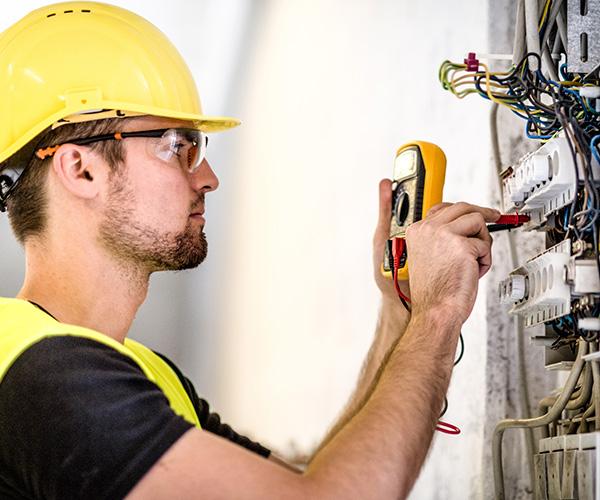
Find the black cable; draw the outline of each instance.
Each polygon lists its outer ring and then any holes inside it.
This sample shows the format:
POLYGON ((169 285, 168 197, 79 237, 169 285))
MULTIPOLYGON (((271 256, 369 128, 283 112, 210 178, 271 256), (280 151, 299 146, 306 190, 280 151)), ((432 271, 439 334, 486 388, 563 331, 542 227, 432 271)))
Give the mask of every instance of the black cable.
POLYGON ((407 311, 407 312, 411 313, 411 308, 410 306, 403 297, 399 297, 400 300, 402 304, 407 311))
POLYGON ((594 223, 592 227, 593 233, 594 256, 596 263, 598 274, 600 280, 600 261, 599 246, 598 227, 596 223, 594 223))
MULTIPOLYGON (((455 360, 453 366, 455 366, 460 362, 463 357, 465 349, 464 340, 461 332, 459 335, 460 351, 458 358, 455 360)), ((444 400, 444 404, 443 409, 439 417, 437 418, 441 419, 447 411, 449 405, 447 397, 445 395, 444 400)))
POLYGON ((453 366, 455 366, 460 362, 463 357, 465 350, 465 346, 463 337, 462 332, 459 334, 459 338, 460 350, 458 357, 454 360, 453 366))
POLYGON ((448 401, 447 397, 444 397, 444 404, 443 409, 439 417, 441 419, 447 411, 448 409, 448 401))

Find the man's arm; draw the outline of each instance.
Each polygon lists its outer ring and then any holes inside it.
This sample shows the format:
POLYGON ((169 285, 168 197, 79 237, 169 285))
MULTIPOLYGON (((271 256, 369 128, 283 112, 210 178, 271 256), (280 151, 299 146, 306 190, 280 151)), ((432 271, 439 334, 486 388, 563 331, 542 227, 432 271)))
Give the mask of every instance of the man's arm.
POLYGON ((499 212, 464 204, 441 207, 422 221, 411 226, 407 234, 408 251, 411 257, 411 276, 412 317, 404 334, 393 350, 380 378, 367 402, 316 456, 303 474, 296 474, 269 461, 259 459, 252 454, 219 438, 195 429, 190 430, 170 448, 131 492, 130 498, 375 498, 404 498, 410 490, 427 452, 450 377, 455 350, 461 326, 470 313, 477 293, 477 281, 491 266, 491 240, 484 224, 498 219, 499 212))
POLYGON ((194 429, 187 432, 154 466, 130 494, 130 499, 169 498, 234 498, 239 499, 304 498, 404 498, 412 485, 428 448, 444 394, 448 384, 452 362, 447 353, 454 350, 460 327, 445 320, 439 324, 440 314, 412 319, 403 338, 394 351, 371 398, 355 416, 317 455, 304 474, 298 474, 256 457, 249 452, 211 434, 194 429))

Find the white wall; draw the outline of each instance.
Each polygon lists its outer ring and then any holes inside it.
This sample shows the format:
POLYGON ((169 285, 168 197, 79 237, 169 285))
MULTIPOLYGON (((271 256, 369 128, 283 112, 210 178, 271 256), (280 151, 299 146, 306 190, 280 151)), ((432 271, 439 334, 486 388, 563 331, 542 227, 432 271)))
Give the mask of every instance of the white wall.
MULTIPOLYGON (((395 150, 404 142, 417 138, 438 143, 449 157, 445 199, 485 204, 490 173, 486 102, 474 97, 461 102, 442 90, 437 80, 437 68, 444 59, 460 60, 468 50, 486 50, 487 2, 315 0, 159 2, 122 0, 112 2, 143 14, 170 36, 193 68, 207 113, 237 115, 243 122, 242 128, 211 139, 209 156, 221 179, 221 189, 208 197, 207 228, 211 254, 202 269, 154 278, 149 300, 138 316, 132 333, 173 356, 230 424, 281 450, 307 452, 316 444, 348 398, 375 329, 379 295, 372 279, 370 244, 377 213, 377 181, 390 175, 395 150)), ((477 498, 481 496, 481 460, 485 383, 485 301, 483 286, 475 311, 463 330, 467 351, 453 378, 446 419, 464 429, 459 437, 438 436, 412 498, 477 498)), ((1 3, 0 30, 43 1, 22 0, 17 4, 1 3)), ((8 241, 5 218, 0 224, 3 253, 8 246, 12 258, 0 263, 0 277, 21 265, 19 253, 8 241)), ((0 294, 15 294, 18 278, 0 282, 0 294)))
MULTIPOLYGON (((271 2, 262 16, 239 89, 239 115, 244 122, 231 160, 237 174, 231 192, 229 251, 223 261, 234 265, 221 288, 223 341, 219 398, 225 414, 241 428, 253 430, 278 448, 308 450, 318 441, 347 398, 373 334, 379 298, 371 279, 370 240, 376 217, 378 179, 390 175, 394 150, 404 142, 418 137, 441 145, 449 157, 446 199, 486 203, 490 166, 488 160, 487 104, 479 99, 460 101, 443 91, 437 81, 437 67, 446 58, 460 60, 468 50, 486 50, 486 8, 483 2, 440 3, 432 1, 410 2, 288 2, 271 2)), ((485 381, 485 301, 480 301, 464 330, 467 352, 455 375, 449 396, 450 406, 446 419, 464 428, 461 437, 438 436, 422 478, 413 495, 418 498, 464 498, 469 491, 479 497, 485 381)))

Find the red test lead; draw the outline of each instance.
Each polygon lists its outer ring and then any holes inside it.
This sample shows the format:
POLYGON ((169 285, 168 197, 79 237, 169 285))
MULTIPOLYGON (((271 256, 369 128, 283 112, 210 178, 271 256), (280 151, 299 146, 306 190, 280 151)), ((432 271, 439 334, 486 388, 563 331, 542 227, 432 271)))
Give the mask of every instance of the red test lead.
POLYGON ((486 225, 489 232, 495 232, 504 230, 508 230, 516 228, 529 221, 530 217, 526 215, 516 214, 504 214, 494 223, 486 225))
POLYGON ((520 214, 503 214, 494 224, 517 225, 522 224, 530 221, 530 216, 520 214))

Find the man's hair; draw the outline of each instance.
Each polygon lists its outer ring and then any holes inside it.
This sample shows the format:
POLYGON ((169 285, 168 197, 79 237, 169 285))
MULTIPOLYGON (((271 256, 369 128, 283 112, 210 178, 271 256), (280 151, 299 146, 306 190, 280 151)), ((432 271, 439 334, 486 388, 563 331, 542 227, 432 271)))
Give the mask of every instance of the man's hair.
MULTIPOLYGON (((52 158, 42 160, 33 154, 12 192, 7 202, 8 216, 14 233, 19 243, 24 244, 28 238, 41 235, 46 227, 48 202, 47 195, 47 177, 52 158)), ((112 118, 107 119, 63 125, 53 130, 47 130, 35 138, 32 142, 38 147, 45 147, 67 143, 71 140, 120 131, 127 118, 112 118)), ((124 151, 121 141, 108 141, 95 142, 88 146, 99 153, 115 173, 124 160, 124 151)))

